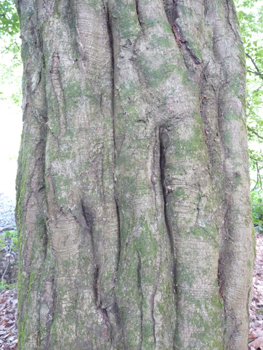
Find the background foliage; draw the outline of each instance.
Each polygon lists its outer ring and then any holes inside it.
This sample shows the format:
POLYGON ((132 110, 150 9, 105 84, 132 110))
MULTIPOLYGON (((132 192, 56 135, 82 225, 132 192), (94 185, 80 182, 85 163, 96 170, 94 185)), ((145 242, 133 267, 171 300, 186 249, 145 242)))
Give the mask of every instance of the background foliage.
POLYGON ((19 32, 19 20, 14 3, 12 0, 1 0, 0 5, 0 34, 6 34, 13 35, 19 32))

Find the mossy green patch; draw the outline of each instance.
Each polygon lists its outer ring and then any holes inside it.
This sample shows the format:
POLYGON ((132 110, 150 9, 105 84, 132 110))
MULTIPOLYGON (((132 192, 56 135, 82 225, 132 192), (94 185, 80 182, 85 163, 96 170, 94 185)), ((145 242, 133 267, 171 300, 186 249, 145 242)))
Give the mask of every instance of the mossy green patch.
POLYGON ((148 29, 155 28, 153 27, 159 26, 162 28, 163 32, 168 34, 172 34, 172 30, 171 26, 168 21, 161 17, 152 19, 149 15, 148 17, 144 19, 144 24, 147 28, 148 29))
POLYGON ((180 187, 178 189, 177 187, 175 191, 173 191, 172 196, 174 201, 178 201, 177 200, 185 198, 185 192, 184 188, 180 187))
POLYGON ((223 138, 225 145, 231 149, 232 149, 232 131, 228 130, 225 130, 223 133, 223 138))
POLYGON ((74 107, 74 105, 77 101, 82 95, 83 92, 81 87, 80 82, 74 81, 70 81, 72 82, 68 82, 63 90, 64 96, 67 106, 67 108, 70 108, 70 103, 74 103, 72 107, 74 107))
MULTIPOLYGON (((186 287, 191 288, 193 285, 197 276, 196 276, 194 272, 190 270, 187 266, 183 265, 179 265, 177 268, 176 273, 178 286, 181 285, 188 286, 186 287)), ((184 292, 179 290, 179 294, 184 292)))
POLYGON ((123 39, 128 39, 133 37, 137 37, 138 33, 139 33, 140 29, 136 12, 136 7, 135 2, 124 3, 124 1, 122 0, 116 0, 115 5, 112 10, 112 15, 116 20, 117 22, 115 27, 119 29, 120 37, 123 39))
POLYGON ((154 349, 155 345, 154 347, 153 329, 153 325, 152 321, 150 324, 149 322, 147 323, 144 322, 143 324, 142 331, 142 338, 143 340, 142 345, 142 349, 149 350, 150 350, 154 349))
POLYGON ((119 91, 121 99, 133 98, 138 90, 138 86, 132 81, 128 81, 126 82, 120 86, 119 91))
POLYGON ((234 172, 233 185, 234 183, 234 188, 237 189, 237 187, 242 186, 242 178, 240 173, 236 172, 235 174, 234 172))
POLYGON ((204 227, 198 226, 193 228, 189 233, 196 237, 202 237, 206 240, 211 240, 214 242, 216 242, 217 236, 217 230, 215 226, 212 226, 208 224, 204 225, 204 227))
POLYGON ((172 42, 171 38, 166 36, 164 37, 160 37, 155 34, 154 33, 151 37, 151 40, 149 44, 150 44, 151 48, 163 48, 167 49, 175 47, 174 46, 174 42, 172 42))
POLYGON ((170 77, 172 73, 175 69, 175 65, 171 62, 167 60, 167 61, 160 64, 158 68, 154 68, 151 64, 143 59, 139 59, 139 64, 142 71, 145 77, 147 82, 151 88, 156 88, 158 87, 166 81, 170 77))
POLYGON ((241 113, 237 113, 237 111, 232 110, 234 109, 229 109, 228 111, 224 113, 224 118, 229 121, 234 120, 242 120, 242 115, 241 113))

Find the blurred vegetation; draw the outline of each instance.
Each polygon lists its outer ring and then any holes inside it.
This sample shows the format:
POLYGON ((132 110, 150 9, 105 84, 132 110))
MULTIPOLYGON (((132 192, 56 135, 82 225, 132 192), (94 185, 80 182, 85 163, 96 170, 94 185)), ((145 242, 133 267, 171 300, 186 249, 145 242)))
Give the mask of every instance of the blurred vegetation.
POLYGON ((22 65, 20 53, 20 47, 21 45, 19 35, 19 20, 15 5, 13 0, 1 0, 0 3, 0 87, 0 99, 2 100, 11 99, 10 103, 20 104, 21 98, 21 67, 22 65), (8 85, 14 87, 12 92, 8 94, 8 89, 4 89, 2 88, 8 85))
POLYGON ((17 12, 15 6, 14 1, 10 0, 1 0, 0 5, 0 36, 4 35, 2 34, 7 34, 12 35, 17 34, 19 31, 19 20, 17 12))
POLYGON ((4 251, 5 253, 5 264, 4 271, 1 277, 0 282, 0 291, 4 290, 5 289, 11 289, 15 286, 13 282, 15 281, 7 281, 6 279, 6 275, 8 275, 8 272, 10 268, 16 266, 17 268, 17 260, 18 242, 18 238, 17 231, 11 230, 13 231, 6 231, 0 235, 0 251, 4 251))

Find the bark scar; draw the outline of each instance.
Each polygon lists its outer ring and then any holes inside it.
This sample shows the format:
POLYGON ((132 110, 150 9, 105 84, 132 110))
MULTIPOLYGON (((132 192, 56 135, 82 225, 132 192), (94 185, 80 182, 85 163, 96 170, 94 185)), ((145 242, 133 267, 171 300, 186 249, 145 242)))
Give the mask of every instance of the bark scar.
POLYGON ((181 42, 181 38, 175 25, 176 24, 172 24, 172 30, 174 34, 176 41, 180 49, 181 49, 182 45, 181 42))

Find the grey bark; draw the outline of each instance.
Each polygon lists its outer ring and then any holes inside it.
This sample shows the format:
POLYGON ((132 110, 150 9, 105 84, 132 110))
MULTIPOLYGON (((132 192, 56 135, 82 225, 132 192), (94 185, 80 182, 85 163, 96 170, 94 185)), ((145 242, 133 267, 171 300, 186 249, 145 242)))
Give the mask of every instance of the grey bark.
POLYGON ((248 307, 254 255, 249 195, 248 159, 245 120, 245 59, 233 2, 228 0, 195 1, 155 0, 18 0, 17 6, 20 17, 24 68, 23 131, 17 180, 17 218, 20 246, 19 303, 19 349, 63 350, 72 349, 102 350, 191 349, 247 349, 248 307))

